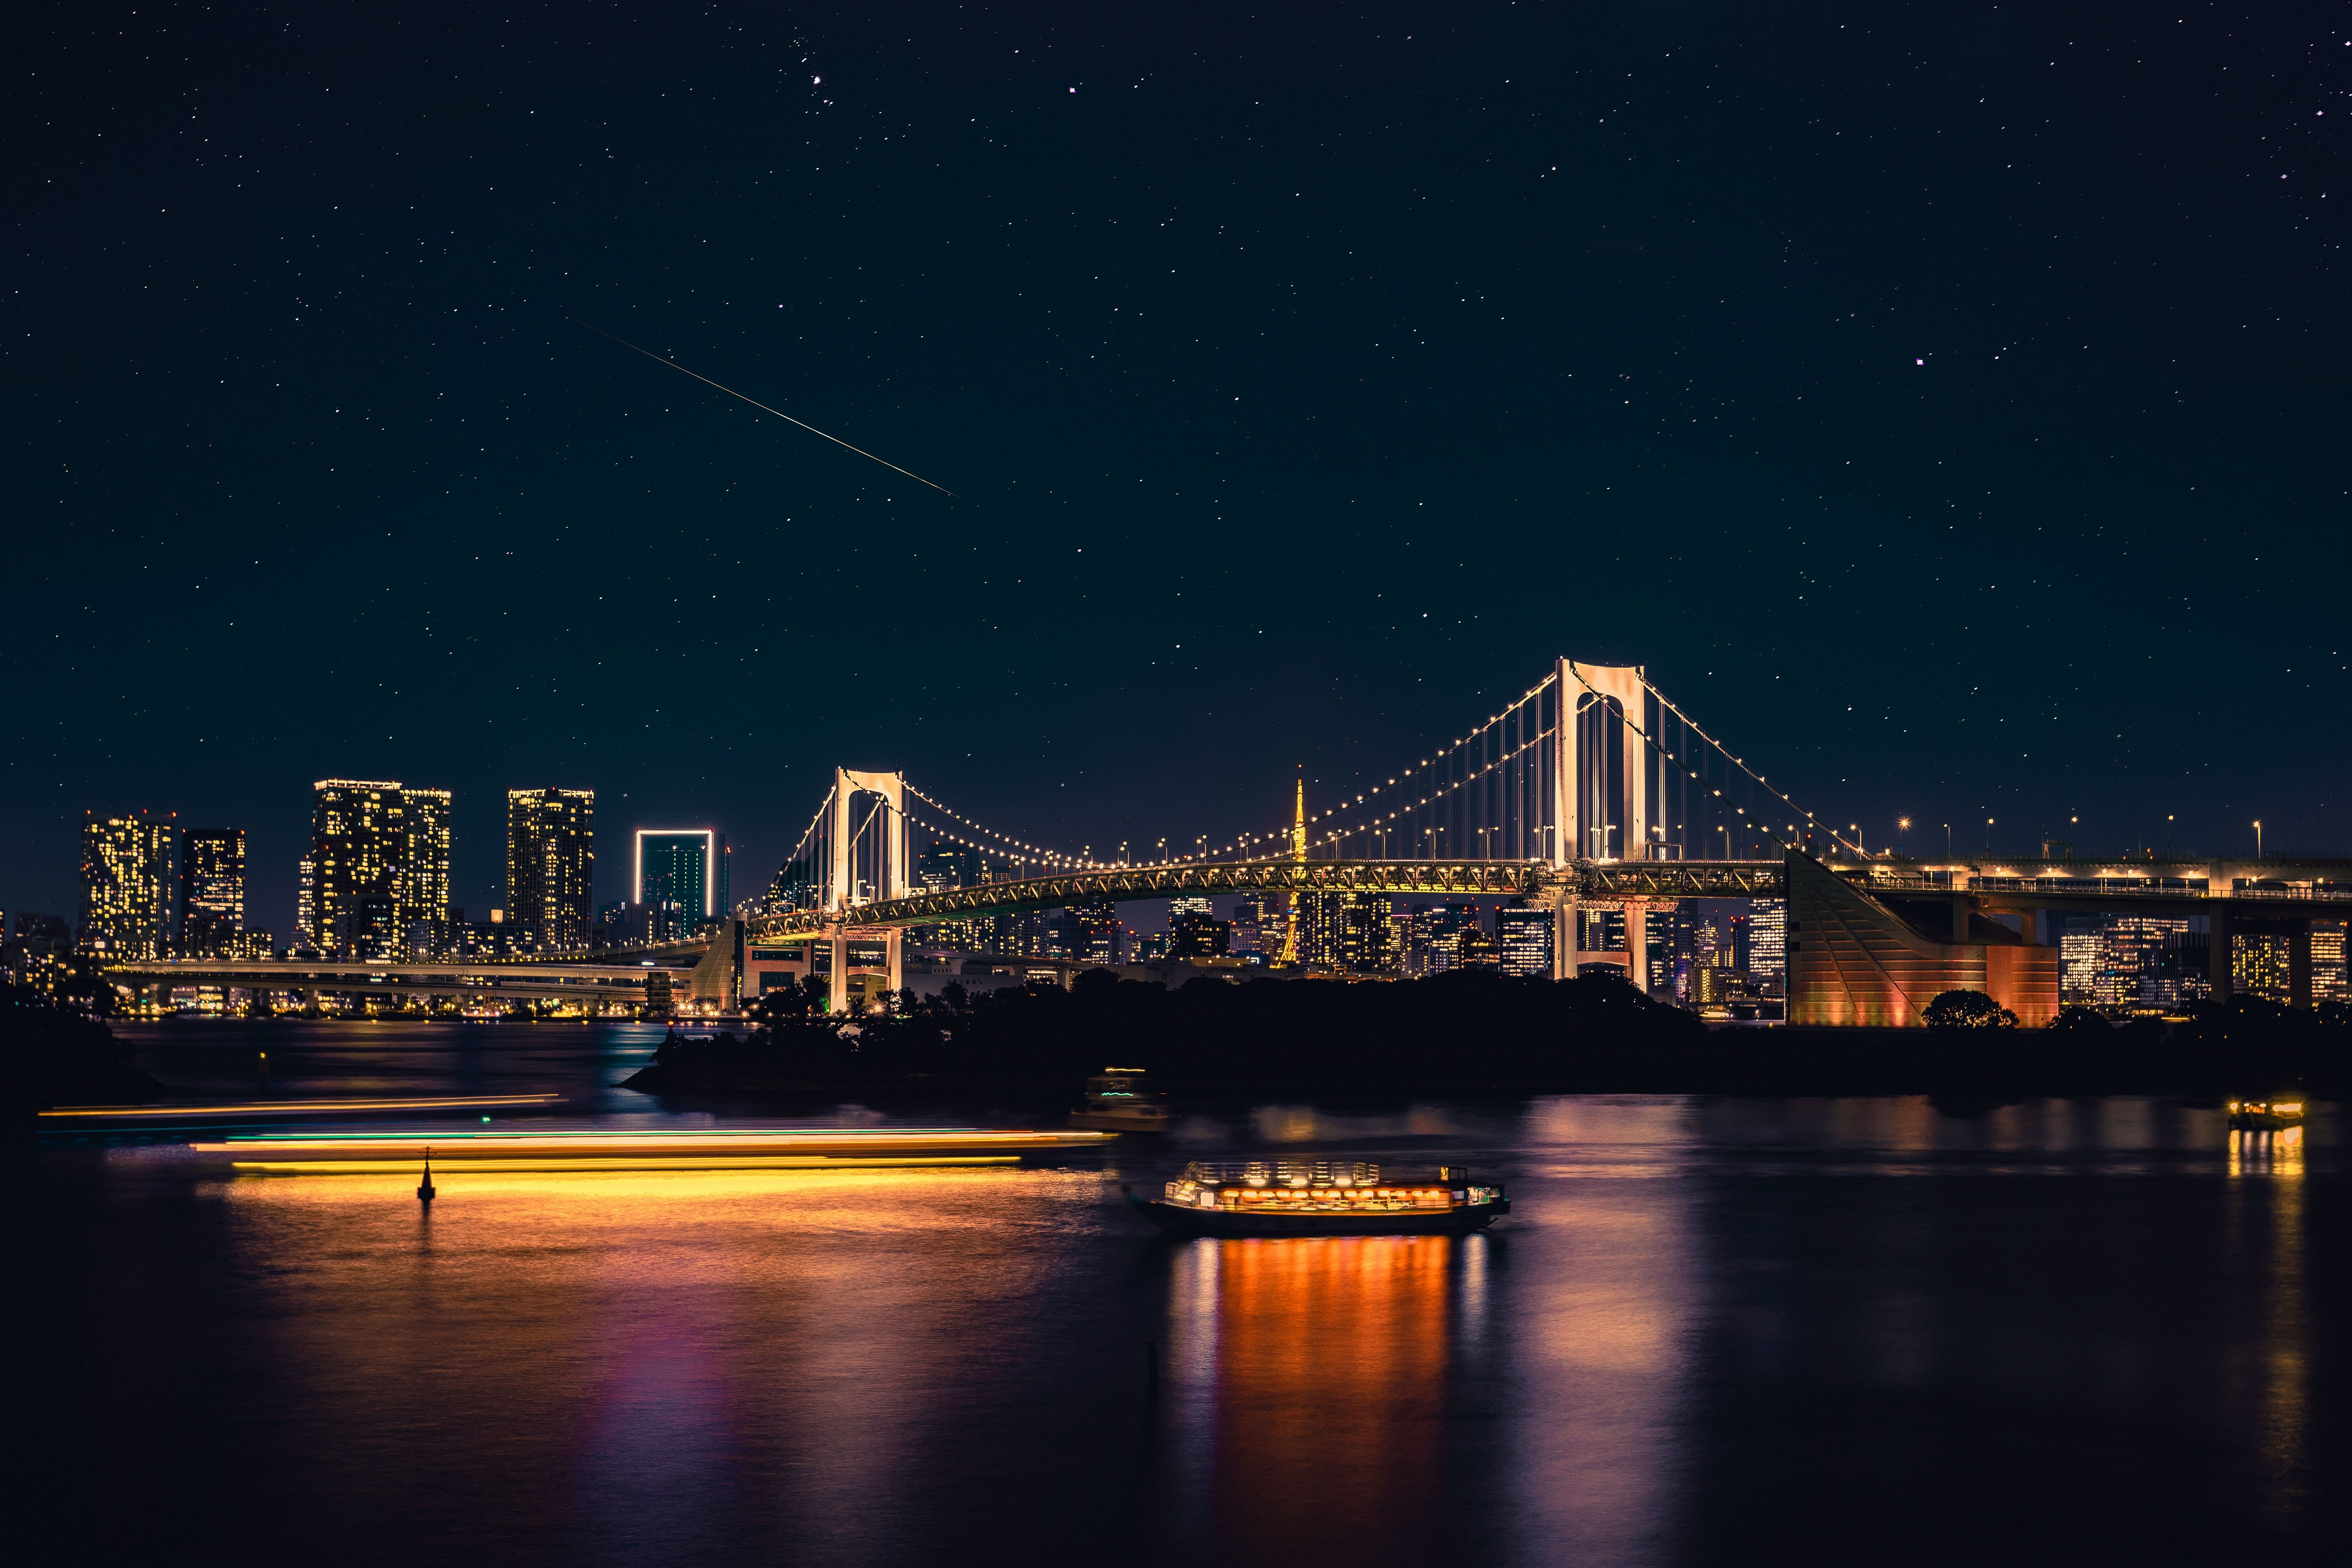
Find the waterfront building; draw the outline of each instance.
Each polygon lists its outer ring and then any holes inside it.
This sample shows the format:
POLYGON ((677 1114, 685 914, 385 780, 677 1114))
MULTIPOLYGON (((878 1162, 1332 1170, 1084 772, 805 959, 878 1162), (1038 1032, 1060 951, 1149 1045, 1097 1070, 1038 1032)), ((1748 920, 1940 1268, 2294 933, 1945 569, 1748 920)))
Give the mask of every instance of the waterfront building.
POLYGON ((594 863, 593 835, 593 791, 552 788, 508 790, 507 921, 518 928, 520 939, 539 952, 578 952, 589 946, 594 863))
POLYGON ((1171 931, 1179 921, 1189 914, 1195 914, 1206 917, 1213 917, 1213 900, 1205 896, 1188 896, 1171 899, 1169 903, 1169 917, 1171 931))
POLYGON ((1500 967, 1506 974, 1548 978, 1553 964, 1554 926, 1553 910, 1508 904, 1496 911, 1496 937, 1500 952, 1500 967))
POLYGON ((245 928, 246 835, 242 828, 190 829, 183 836, 178 921, 180 951, 187 956, 214 957, 228 954, 245 928))
POLYGON ((344 958, 394 957, 403 952, 410 925, 419 921, 447 920, 451 859, 450 795, 446 790, 406 787, 395 781, 329 780, 315 783, 311 856, 310 940, 318 952, 344 958))
MULTIPOLYGON (((634 879, 635 902, 674 902, 686 910, 691 927, 728 911, 730 855, 723 834, 707 829, 636 829, 634 879)), ((813 889, 821 899, 824 890, 813 889)))
POLYGON ((1460 966, 1460 943, 1463 933, 1481 926, 1480 911, 1474 903, 1449 903, 1433 908, 1418 906, 1412 916, 1414 951, 1420 973, 1441 973, 1460 966))
POLYGON ((175 942, 180 887, 180 833, 174 820, 146 816, 100 818, 86 813, 82 832, 80 941, 84 946, 111 957, 151 961, 168 955, 175 942))
POLYGON ((1466 970, 1495 970, 1501 966, 1501 949, 1498 941, 1485 930, 1483 925, 1474 921, 1460 931, 1456 940, 1456 967, 1466 970))

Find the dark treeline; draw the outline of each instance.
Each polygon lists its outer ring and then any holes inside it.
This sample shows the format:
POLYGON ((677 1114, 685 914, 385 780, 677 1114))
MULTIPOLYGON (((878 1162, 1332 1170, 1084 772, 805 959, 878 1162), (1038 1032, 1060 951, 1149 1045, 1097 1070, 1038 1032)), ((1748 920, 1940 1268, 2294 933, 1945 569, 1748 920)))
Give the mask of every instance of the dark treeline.
POLYGON ((130 1047, 116 1037, 104 1021, 67 1000, 26 985, 0 984, 0 1102, 22 1112, 65 1104, 136 1103, 156 1098, 163 1087, 135 1065, 130 1047))
POLYGON ((655 1093, 772 1092, 966 1085, 1075 1091, 1079 1080, 1111 1065, 1143 1068, 1177 1097, 1284 1093, 1351 1100, 1404 1095, 1553 1092, 1925 1093, 1969 1098, 2128 1092, 2228 1096, 2300 1085, 2319 1095, 2340 1091, 2352 1054, 2352 1027, 2342 1008, 2298 1013, 2253 998, 2207 1009, 2190 1023, 2169 1027, 2152 1020, 2118 1028, 2084 1014, 2053 1029, 1820 1030, 1708 1027, 1688 1012, 1650 1001, 1611 973, 1558 982, 1471 971, 1389 984, 1194 981, 1176 990, 1091 972, 1067 990, 1044 985, 965 997, 959 992, 852 1022, 826 1018, 808 991, 772 994, 750 1036, 671 1037, 631 1085, 655 1093))

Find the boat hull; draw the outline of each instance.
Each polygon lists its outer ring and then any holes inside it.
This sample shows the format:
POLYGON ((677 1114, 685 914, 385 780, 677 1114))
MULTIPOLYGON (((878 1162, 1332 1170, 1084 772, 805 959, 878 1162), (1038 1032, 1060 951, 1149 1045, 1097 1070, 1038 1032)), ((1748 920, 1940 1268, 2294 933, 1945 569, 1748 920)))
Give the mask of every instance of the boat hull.
POLYGON ((1187 1237, 1244 1237, 1465 1234, 1485 1228, 1511 1208, 1507 1198, 1488 1205, 1434 1210, 1412 1210, 1371 1214, 1308 1213, 1305 1214, 1255 1213, 1194 1208, 1145 1198, 1129 1191, 1127 1201, 1164 1233, 1187 1237))
POLYGON ((1161 1133, 1169 1131, 1171 1120, 1165 1117, 1150 1118, 1132 1117, 1111 1113, 1077 1110, 1069 1114, 1068 1124, 1075 1129, 1118 1132, 1161 1133))

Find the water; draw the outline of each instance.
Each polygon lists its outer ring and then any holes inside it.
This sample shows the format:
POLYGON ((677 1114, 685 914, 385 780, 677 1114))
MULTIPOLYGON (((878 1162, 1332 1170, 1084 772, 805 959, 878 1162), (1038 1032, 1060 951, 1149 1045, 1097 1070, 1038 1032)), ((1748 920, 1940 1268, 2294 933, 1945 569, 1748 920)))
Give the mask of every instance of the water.
MULTIPOLYGON (((1053 1169, 446 1177, 428 1215, 399 1178, 221 1178, 163 1142, 49 1144, 30 1158, 16 1215, 31 1321, 19 1352, 31 1494, 81 1559, 231 1557, 241 1563, 934 1563, 992 1558, 1158 1563, 1563 1563, 2179 1562, 2246 1551, 2302 1561, 2343 1528, 2347 1327, 2344 1161, 2329 1107, 2298 1142, 2231 1140, 2215 1111, 2148 1100, 2048 1101, 1952 1116, 1917 1100, 1749 1100, 1601 1097, 1349 1110, 1246 1105, 1192 1114, 1169 1142, 1053 1169), (1509 1182, 1517 1214, 1475 1237, 1172 1243, 1118 1206, 1118 1179, 1156 1179, 1184 1158, 1276 1145, 1465 1160, 1509 1182)), ((217 1025, 143 1034, 142 1060, 169 1081, 247 1093, 256 1040, 268 1042, 276 1093, 561 1090, 570 1116, 709 1118, 608 1087, 645 1058, 655 1036, 628 1027, 217 1025)), ((753 1121, 1040 1121, 1050 1106, 803 1106, 753 1121)))

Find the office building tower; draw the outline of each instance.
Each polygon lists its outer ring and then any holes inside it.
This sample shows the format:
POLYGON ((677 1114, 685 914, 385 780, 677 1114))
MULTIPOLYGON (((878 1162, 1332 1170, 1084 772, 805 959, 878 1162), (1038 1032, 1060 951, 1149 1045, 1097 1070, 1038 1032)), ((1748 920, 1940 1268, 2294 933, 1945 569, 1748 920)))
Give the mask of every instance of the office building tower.
POLYGON ((243 829, 190 829, 183 835, 179 909, 180 950, 188 956, 215 957, 228 955, 245 928, 246 836, 243 829))
POLYGON ((142 813, 135 816, 99 818, 87 813, 82 831, 80 941, 84 946, 112 958, 152 960, 167 956, 174 947, 180 885, 180 830, 171 818, 154 819, 142 813))
POLYGON ((1745 968, 1755 994, 1775 997, 1784 994, 1786 973, 1786 900, 1782 899, 1759 899, 1751 900, 1748 924, 1748 948, 1745 968))
POLYGON ((1552 968, 1554 926, 1553 910, 1522 906, 1499 909, 1496 919, 1496 937, 1500 950, 1500 966, 1505 973, 1522 976, 1549 977, 1552 968))
POLYGON ((449 790, 404 787, 401 790, 405 839, 405 862, 398 900, 403 919, 445 921, 449 918, 452 855, 451 797, 449 790))
POLYGON ((451 796, 447 790, 406 787, 397 782, 330 779, 315 783, 311 855, 310 941, 320 952, 342 958, 400 957, 405 951, 413 923, 447 920, 451 855, 451 796))
POLYGON ((2096 916, 2068 918, 2060 933, 2061 977, 2061 1001, 2063 1005, 2097 1006, 2111 971, 2105 933, 2096 916))
POLYGON ((517 941, 534 950, 548 952, 580 952, 589 947, 594 865, 593 831, 593 791, 551 788, 508 791, 507 921, 518 928, 517 941))
POLYGON ((1202 958, 1226 955, 1230 952, 1232 927, 1204 910, 1187 910, 1173 920, 1171 934, 1171 955, 1179 958, 1202 958))
POLYGON ((1465 970, 1496 970, 1501 966, 1500 942, 1479 923, 1474 922, 1465 927, 1456 938, 1456 967, 1465 970))
POLYGON ((2342 921, 2315 921, 2310 931, 2311 963, 2311 994, 2314 1003, 2352 999, 2347 994, 2346 926, 2342 921))
POLYGON ((1392 972, 1395 962, 1391 938, 1391 900, 1386 895, 1359 892, 1343 895, 1340 964, 1350 972, 1360 973, 1381 973, 1392 972))
POLYGON ((312 857, 306 855, 298 863, 297 907, 294 924, 294 945, 297 950, 317 951, 319 946, 316 934, 316 863, 312 857))
POLYGON ((1116 913, 1116 904, 1106 899, 1069 906, 1066 912, 1076 924, 1080 951, 1075 955, 1088 963, 1109 967, 1122 961, 1123 930, 1116 913))
POLYGON ((1169 905, 1169 917, 1171 929, 1187 914, 1195 914, 1206 917, 1213 917, 1213 900, 1205 896, 1189 896, 1171 899, 1169 905))
POLYGON ((2289 939, 2282 934, 2237 934, 2232 937, 2232 984, 2236 992, 2284 1004, 2290 1000, 2289 939))
POLYGON ((917 885, 934 892, 958 889, 979 885, 983 879, 982 856, 977 848, 943 841, 936 841, 914 858, 913 880, 917 885))
POLYGON ((1297 923, 1297 959, 1300 963, 1310 967, 1335 968, 1343 967, 1348 894, 1316 891, 1296 895, 1295 918, 1297 923))
POLYGON ((1460 941, 1464 932, 1481 924, 1477 907, 1465 903, 1449 903, 1436 908, 1417 910, 1413 916, 1414 941, 1420 973, 1444 973, 1460 966, 1460 941))
MULTIPOLYGON (((727 889, 721 883, 727 861, 724 837, 712 829, 639 830, 635 833, 635 902, 675 902, 686 911, 690 929, 727 912, 727 889)), ((814 889, 820 899, 824 890, 814 889)))

